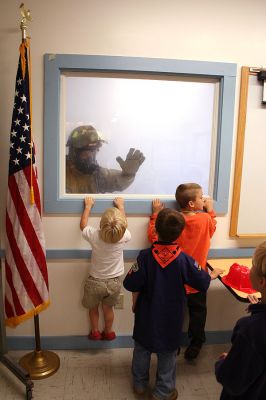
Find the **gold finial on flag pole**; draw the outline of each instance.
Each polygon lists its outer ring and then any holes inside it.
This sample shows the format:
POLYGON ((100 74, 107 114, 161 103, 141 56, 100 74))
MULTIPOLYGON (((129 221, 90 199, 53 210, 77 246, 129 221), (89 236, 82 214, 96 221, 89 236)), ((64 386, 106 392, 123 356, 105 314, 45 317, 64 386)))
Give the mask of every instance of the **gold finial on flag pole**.
POLYGON ((24 4, 25 3, 21 3, 20 8, 20 10, 22 17, 20 24, 20 28, 22 32, 22 41, 25 41, 27 37, 26 33, 27 27, 26 22, 31 21, 32 21, 29 9, 25 9, 24 4))

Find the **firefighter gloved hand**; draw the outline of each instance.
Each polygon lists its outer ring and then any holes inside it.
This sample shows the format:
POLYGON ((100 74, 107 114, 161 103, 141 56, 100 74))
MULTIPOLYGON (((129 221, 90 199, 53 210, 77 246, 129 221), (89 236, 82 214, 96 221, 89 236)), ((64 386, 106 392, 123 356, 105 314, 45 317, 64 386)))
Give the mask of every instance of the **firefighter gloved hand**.
POLYGON ((143 163, 145 159, 144 155, 140 151, 133 148, 130 148, 130 149, 126 157, 125 162, 120 156, 116 158, 116 159, 120 166, 124 175, 135 175, 139 168, 142 163, 143 163))

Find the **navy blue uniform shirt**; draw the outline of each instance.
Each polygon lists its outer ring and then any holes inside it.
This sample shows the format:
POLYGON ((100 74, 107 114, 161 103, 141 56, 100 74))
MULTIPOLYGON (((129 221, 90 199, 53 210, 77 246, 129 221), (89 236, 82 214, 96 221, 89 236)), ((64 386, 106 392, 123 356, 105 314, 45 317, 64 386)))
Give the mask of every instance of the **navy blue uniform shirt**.
POLYGON ((138 298, 135 309, 135 319, 133 337, 136 341, 151 352, 168 352, 173 351, 179 348, 184 316, 184 305, 186 301, 186 296, 184 284, 188 284, 199 291, 206 291, 210 283, 210 277, 197 263, 193 258, 181 251, 175 243, 155 242, 151 248, 140 251, 137 261, 131 268, 124 280, 123 284, 128 291, 135 292, 139 292, 138 298))
POLYGON ((232 346, 226 358, 216 362, 215 368, 216 378, 223 386, 221 400, 266 400, 266 304, 258 304, 249 305, 250 316, 244 317, 237 322, 232 335, 232 346))

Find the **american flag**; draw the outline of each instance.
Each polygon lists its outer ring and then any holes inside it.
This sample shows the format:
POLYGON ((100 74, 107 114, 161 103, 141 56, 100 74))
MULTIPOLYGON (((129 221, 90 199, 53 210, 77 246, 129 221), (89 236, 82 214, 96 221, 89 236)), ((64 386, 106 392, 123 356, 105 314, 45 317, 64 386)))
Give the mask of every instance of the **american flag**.
POLYGON ((29 41, 23 41, 20 46, 20 54, 16 80, 14 105, 10 138, 10 151, 6 219, 5 273, 6 277, 5 290, 5 303, 6 325, 14 327, 24 320, 37 314, 49 305, 48 277, 45 253, 45 244, 41 218, 41 207, 35 162, 35 151, 31 133, 32 128, 31 111, 29 41))

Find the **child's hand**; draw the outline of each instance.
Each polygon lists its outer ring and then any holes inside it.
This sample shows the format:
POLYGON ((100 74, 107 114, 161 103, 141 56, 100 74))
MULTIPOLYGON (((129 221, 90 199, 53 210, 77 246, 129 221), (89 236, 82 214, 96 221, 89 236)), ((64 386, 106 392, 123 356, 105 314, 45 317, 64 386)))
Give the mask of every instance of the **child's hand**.
POLYGON ((113 202, 115 207, 118 208, 119 211, 125 216, 126 216, 124 206, 124 199, 121 197, 116 197, 113 202))
POLYGON ((90 210, 93 206, 95 202, 93 198, 91 197, 85 197, 84 202, 85 209, 86 208, 90 208, 90 210))
POLYGON ((260 301, 255 295, 251 294, 252 295, 248 295, 247 298, 251 304, 256 304, 260 301))
POLYGON ((225 352, 223 353, 219 356, 219 360, 224 359, 227 357, 228 353, 225 352))
POLYGON ((139 294, 139 292, 133 292, 132 295, 132 312, 135 313, 136 305, 139 294))
POLYGON ((210 274, 212 280, 217 278, 217 277, 225 272, 226 271, 220 268, 216 268, 212 270, 210 274))
POLYGON ((213 199, 209 197, 205 197, 204 199, 204 203, 203 207, 205 208, 207 212, 209 212, 213 211, 213 199))
POLYGON ((160 202, 162 201, 158 200, 160 199, 156 199, 152 201, 152 213, 159 213, 159 211, 160 211, 164 208, 164 204, 160 202))
POLYGON ((94 204, 94 199, 91 197, 85 197, 84 200, 84 208, 83 212, 81 216, 80 223, 80 228, 82 232, 87 225, 88 220, 90 213, 90 211, 94 204))
POLYGON ((115 207, 119 209, 124 208, 124 199, 121 197, 116 197, 113 202, 115 207))

